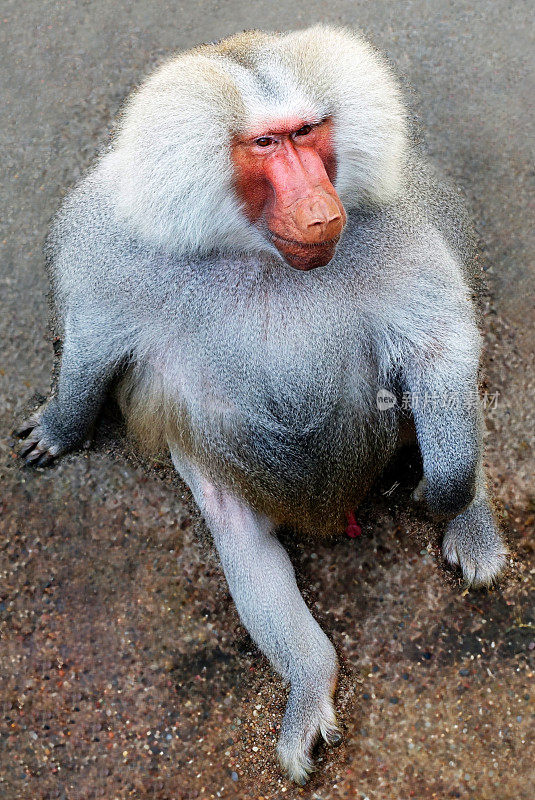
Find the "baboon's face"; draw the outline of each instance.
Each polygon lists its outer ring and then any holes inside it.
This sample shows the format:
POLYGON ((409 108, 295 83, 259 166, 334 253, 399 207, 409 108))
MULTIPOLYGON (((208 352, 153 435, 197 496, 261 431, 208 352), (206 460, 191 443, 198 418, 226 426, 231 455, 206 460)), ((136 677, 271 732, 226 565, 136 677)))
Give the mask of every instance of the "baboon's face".
POLYGON ((249 219, 263 230, 288 263, 297 269, 306 270, 326 265, 332 258, 346 221, 346 213, 333 185, 336 173, 336 159, 333 144, 333 122, 328 119, 313 124, 300 119, 286 120, 260 127, 234 139, 232 147, 232 159, 235 169, 235 183, 237 192, 249 219))

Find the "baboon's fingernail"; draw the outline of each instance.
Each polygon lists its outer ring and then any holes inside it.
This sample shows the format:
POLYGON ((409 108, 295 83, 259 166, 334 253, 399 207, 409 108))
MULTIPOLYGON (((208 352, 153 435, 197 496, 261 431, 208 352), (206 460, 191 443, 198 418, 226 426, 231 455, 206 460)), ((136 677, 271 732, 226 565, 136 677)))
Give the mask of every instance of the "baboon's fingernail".
POLYGON ((36 449, 28 455, 25 459, 26 463, 28 464, 32 464, 38 460, 42 455, 42 454, 43 453, 36 449))
POLYGON ((30 440, 26 442, 25 442, 21 448, 19 452, 19 455, 24 458, 34 447, 37 442, 35 441, 37 440, 30 440))
POLYGON ((330 746, 335 747, 339 746, 342 742, 343 738, 341 733, 338 731, 332 731, 327 734, 327 742, 330 746))

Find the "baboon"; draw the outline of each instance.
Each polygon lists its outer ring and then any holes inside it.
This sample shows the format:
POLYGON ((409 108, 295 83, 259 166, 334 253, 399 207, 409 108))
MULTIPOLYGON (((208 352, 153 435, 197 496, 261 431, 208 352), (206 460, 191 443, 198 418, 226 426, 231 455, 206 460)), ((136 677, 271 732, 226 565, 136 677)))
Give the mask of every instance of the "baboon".
POLYGON ((52 398, 22 426, 22 457, 29 463, 44 465, 84 441, 109 390, 115 390, 130 431, 147 451, 169 450, 176 469, 188 484, 212 534, 238 613, 252 638, 291 686, 278 746, 279 760, 291 779, 303 784, 312 768, 311 749, 319 734, 330 745, 341 741, 332 703, 338 667, 335 649, 312 616, 297 589, 293 568, 274 531, 281 525, 318 535, 338 532, 398 448, 403 418, 411 417, 425 472, 419 490, 433 515, 445 520, 444 555, 472 585, 493 581, 505 563, 506 549, 491 511, 482 464, 482 421, 478 395, 480 343, 472 294, 471 234, 456 194, 441 183, 413 144, 398 83, 385 60, 358 34, 324 25, 289 33, 248 32, 180 54, 156 70, 128 99, 111 147, 67 198, 54 223, 47 245, 64 345, 58 383, 52 398), (410 397, 408 409, 398 399, 410 397))

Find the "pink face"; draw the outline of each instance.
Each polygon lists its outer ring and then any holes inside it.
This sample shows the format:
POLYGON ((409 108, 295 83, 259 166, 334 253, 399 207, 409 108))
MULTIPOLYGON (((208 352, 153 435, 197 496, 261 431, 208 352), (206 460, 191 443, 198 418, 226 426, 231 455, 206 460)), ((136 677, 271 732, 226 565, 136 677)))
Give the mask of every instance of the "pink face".
POLYGON ((327 119, 317 124, 308 124, 301 119, 284 121, 250 131, 244 136, 235 139, 232 146, 232 158, 235 169, 236 190, 245 207, 248 218, 255 223, 263 218, 273 243, 291 266, 303 270, 326 265, 332 258, 346 220, 345 211, 332 183, 336 173, 336 161, 333 144, 333 122, 327 119))

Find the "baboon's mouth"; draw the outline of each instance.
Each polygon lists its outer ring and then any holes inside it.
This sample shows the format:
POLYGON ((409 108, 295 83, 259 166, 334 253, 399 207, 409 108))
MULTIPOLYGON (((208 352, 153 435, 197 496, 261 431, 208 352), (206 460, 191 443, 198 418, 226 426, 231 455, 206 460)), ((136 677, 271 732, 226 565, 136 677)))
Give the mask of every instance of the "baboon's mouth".
POLYGON ((272 233, 271 238, 274 244, 278 247, 277 242, 281 242, 286 245, 290 245, 305 249, 310 249, 328 247, 328 246, 335 247, 339 241, 340 237, 316 243, 304 243, 297 240, 289 239, 280 236, 276 234, 272 233))
POLYGON ((273 243, 277 248, 288 264, 294 268, 306 271, 319 267, 327 265, 333 258, 339 238, 340 237, 322 242, 307 244, 294 240, 287 239, 273 234, 271 238, 273 243))

